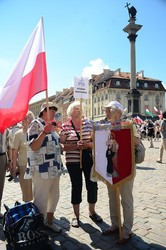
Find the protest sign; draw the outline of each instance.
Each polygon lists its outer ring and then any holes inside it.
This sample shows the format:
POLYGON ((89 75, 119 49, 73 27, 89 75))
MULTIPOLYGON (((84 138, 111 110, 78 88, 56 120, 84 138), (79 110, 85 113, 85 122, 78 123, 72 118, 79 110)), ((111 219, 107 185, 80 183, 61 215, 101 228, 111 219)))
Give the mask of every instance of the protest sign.
POLYGON ((74 80, 74 96, 75 98, 88 99, 88 82, 89 82, 88 78, 80 77, 75 77, 74 80))

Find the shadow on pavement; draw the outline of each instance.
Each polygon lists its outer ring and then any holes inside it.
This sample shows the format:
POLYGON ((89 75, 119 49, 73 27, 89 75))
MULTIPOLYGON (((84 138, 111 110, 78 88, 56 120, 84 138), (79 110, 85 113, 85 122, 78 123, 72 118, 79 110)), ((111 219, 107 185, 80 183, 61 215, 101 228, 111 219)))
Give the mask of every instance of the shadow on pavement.
POLYGON ((5 237, 3 231, 3 219, 0 219, 0 241, 5 241, 5 237))
POLYGON ((137 166, 136 169, 141 170, 156 170, 156 168, 146 167, 137 166))
MULTIPOLYGON (((91 246, 93 247, 92 249, 110 250, 111 249, 115 247, 116 250, 120 248, 117 248, 116 241, 118 238, 118 234, 116 234, 109 236, 104 236, 102 235, 102 231, 103 231, 110 226, 111 225, 109 225, 103 221, 102 223, 95 223, 101 230, 98 229, 92 226, 91 224, 87 223, 83 223, 82 222, 81 227, 87 234, 88 232, 90 239, 91 237, 91 246)), ((124 248, 127 250, 132 249, 130 248, 124 248)), ((122 249, 121 247, 120 249, 122 249)))
POLYGON ((53 231, 49 230, 48 229, 48 233, 50 241, 49 240, 50 249, 55 250, 65 249, 78 250, 78 249, 91 250, 91 249, 87 244, 83 243, 75 238, 71 237, 68 233, 68 232, 70 229, 70 221, 64 217, 61 217, 60 220, 57 220, 55 219, 56 224, 60 226, 62 229, 62 233, 54 233, 53 231))
POLYGON ((165 247, 156 243, 147 243, 139 236, 134 234, 130 241, 129 240, 128 246, 129 244, 131 248, 129 249, 145 249, 149 250, 147 249, 158 250, 162 250, 166 249, 165 247))

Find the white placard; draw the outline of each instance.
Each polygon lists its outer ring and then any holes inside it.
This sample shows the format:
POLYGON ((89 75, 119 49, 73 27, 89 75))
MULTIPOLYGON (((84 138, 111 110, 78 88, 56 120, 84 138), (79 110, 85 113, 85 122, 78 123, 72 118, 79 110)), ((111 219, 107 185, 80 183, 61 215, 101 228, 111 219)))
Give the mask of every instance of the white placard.
POLYGON ((88 78, 80 77, 75 77, 74 80, 74 97, 77 98, 88 99, 88 84, 89 80, 88 78))

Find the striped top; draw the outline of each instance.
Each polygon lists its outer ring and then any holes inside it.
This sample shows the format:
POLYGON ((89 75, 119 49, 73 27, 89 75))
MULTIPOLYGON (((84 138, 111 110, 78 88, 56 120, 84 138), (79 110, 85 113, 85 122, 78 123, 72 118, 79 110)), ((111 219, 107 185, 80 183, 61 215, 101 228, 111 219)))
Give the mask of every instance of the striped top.
MULTIPOLYGON (((78 140, 77 134, 72 126, 71 119, 69 119, 64 123, 62 124, 62 128, 60 134, 66 136, 66 144, 76 144, 78 140)), ((82 122, 82 140, 87 143, 91 141, 91 133, 93 130, 92 125, 89 120, 85 119, 83 119, 82 122)), ((79 163, 80 161, 80 150, 69 150, 71 151, 66 151, 66 163, 79 163)), ((78 130, 77 131, 80 135, 80 130, 78 130)))

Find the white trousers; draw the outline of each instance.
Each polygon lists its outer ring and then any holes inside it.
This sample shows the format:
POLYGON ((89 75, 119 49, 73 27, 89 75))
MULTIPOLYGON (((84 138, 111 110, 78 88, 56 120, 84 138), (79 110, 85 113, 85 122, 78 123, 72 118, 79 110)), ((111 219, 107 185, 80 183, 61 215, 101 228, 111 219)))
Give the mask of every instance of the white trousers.
POLYGON ((161 141, 159 155, 159 161, 163 162, 162 161, 163 155, 164 154, 164 150, 166 150, 166 139, 163 139, 162 137, 161 141))
POLYGON ((59 200, 59 183, 60 177, 56 177, 52 179, 47 179, 41 178, 41 176, 38 171, 34 171, 32 175, 33 191, 34 200, 34 204, 36 205, 40 212, 40 213, 44 215, 44 219, 45 221, 47 217, 47 213, 54 213, 56 209, 57 204, 59 200))
MULTIPOLYGON (((121 199, 121 203, 123 210, 123 235, 124 237, 132 232, 131 231, 131 230, 133 226, 133 194, 132 194, 134 179, 131 180, 126 182, 119 188, 121 199)), ((109 203, 110 211, 110 216, 112 224, 113 227, 116 228, 118 227, 118 215, 116 198, 116 194, 115 190, 110 190, 108 186, 109 203)))

